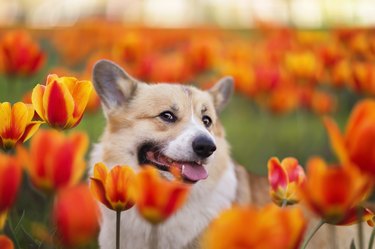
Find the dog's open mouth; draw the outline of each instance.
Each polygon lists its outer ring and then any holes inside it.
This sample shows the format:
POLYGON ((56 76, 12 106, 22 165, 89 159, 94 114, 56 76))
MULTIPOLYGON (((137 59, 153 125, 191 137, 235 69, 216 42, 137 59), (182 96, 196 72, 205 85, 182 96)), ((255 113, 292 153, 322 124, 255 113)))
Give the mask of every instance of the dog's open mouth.
POLYGON ((138 155, 140 164, 150 164, 159 169, 159 170, 172 172, 172 170, 177 171, 181 176, 185 182, 194 183, 200 180, 206 179, 208 177, 208 173, 204 167, 202 162, 196 161, 180 161, 172 159, 162 154, 156 147, 148 145, 144 145, 139 151, 138 155))

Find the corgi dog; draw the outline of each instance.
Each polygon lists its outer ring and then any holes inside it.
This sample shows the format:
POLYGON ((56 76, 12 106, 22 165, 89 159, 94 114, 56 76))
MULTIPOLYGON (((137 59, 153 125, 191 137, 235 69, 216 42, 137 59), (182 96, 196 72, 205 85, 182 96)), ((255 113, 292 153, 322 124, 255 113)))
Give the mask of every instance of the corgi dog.
MULTIPOLYGON (((136 172, 145 164, 152 165, 167 179, 173 177, 168 171, 172 164, 178 165, 184 182, 192 185, 191 191, 185 205, 170 218, 158 226, 157 233, 159 249, 200 249, 200 237, 211 222, 222 211, 229 208, 234 204, 244 204, 261 205, 270 202, 267 179, 250 174, 231 159, 228 142, 218 116, 227 104, 233 92, 234 86, 232 77, 225 77, 218 81, 211 89, 204 91, 192 86, 165 83, 151 84, 140 82, 129 75, 115 63, 107 60, 100 60, 95 65, 93 71, 93 83, 102 103, 103 110, 107 123, 99 143, 94 146, 90 160, 92 165, 98 162, 103 162, 109 167, 126 164, 133 167, 136 172)), ((149 248, 149 238, 153 227, 139 215, 136 208, 124 212, 121 218, 121 249, 142 249, 149 248)), ((115 230, 116 212, 101 206, 102 217, 99 244, 101 249, 115 249, 115 230)), ((319 239, 314 239, 308 248, 330 248, 330 238, 339 232, 326 225, 318 234, 319 239)), ((344 230, 345 243, 349 243, 355 232, 351 230, 344 230)))

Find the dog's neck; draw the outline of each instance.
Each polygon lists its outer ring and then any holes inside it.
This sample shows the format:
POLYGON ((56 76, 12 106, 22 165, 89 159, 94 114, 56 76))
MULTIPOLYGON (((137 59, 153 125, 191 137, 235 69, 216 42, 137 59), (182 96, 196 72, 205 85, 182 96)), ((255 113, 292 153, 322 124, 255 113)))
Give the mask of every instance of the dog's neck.
MULTIPOLYGON (((220 174, 197 183, 193 186, 192 191, 185 205, 173 216, 163 224, 158 226, 159 248, 170 249, 181 248, 188 248, 191 243, 197 239, 212 220, 223 210, 230 207, 236 199, 237 189, 237 181, 235 167, 229 159, 225 163, 227 164, 224 171, 220 174)), ((150 235, 152 227, 140 217, 135 207, 132 209, 123 213, 121 230, 122 248, 148 248, 148 239, 150 235)), ((100 236, 107 239, 103 240, 99 239, 99 241, 106 241, 106 243, 115 243, 115 233, 114 229, 115 219, 115 212, 109 210, 102 206, 103 215, 107 217, 103 221, 100 236)), ((96 145, 92 154, 91 162, 103 161, 102 154, 102 149, 100 145, 96 145)), ((215 167, 215 163, 219 163, 223 164, 222 158, 213 159, 210 167, 215 167)), ((101 245, 101 248, 113 248, 114 244, 101 245)))

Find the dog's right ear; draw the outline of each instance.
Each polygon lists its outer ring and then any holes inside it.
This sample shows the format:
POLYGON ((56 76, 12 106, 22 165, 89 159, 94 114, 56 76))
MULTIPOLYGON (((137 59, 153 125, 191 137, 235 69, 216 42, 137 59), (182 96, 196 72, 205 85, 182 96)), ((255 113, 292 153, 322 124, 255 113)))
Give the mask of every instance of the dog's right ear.
POLYGON ((110 110, 127 102, 131 98, 135 91, 137 87, 137 81, 126 73, 122 68, 113 62, 106 60, 100 60, 94 65, 93 72, 93 80, 94 86, 105 108, 110 110))

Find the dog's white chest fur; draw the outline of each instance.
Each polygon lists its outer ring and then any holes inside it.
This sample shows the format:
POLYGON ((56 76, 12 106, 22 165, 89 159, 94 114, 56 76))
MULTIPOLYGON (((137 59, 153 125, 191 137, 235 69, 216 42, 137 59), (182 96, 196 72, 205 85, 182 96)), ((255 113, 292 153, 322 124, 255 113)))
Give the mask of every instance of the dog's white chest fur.
MULTIPOLYGON (((223 210, 230 207, 234 200, 236 194, 237 182, 234 170, 234 165, 229 165, 219 181, 215 185, 207 179, 197 183, 193 187, 186 204, 174 215, 164 223, 158 226, 157 231, 157 236, 160 249, 178 249, 186 248, 192 241, 198 237, 215 217, 223 210)), ((121 218, 121 249, 140 249, 149 248, 149 241, 151 229, 151 225, 144 220, 138 213, 135 207, 122 213, 121 218)), ((115 248, 115 232, 116 216, 114 211, 108 209, 102 205, 102 224, 99 238, 99 242, 101 249, 111 249, 115 248)), ((96 145, 92 160, 95 161, 102 161, 101 154, 101 146, 96 145)))

